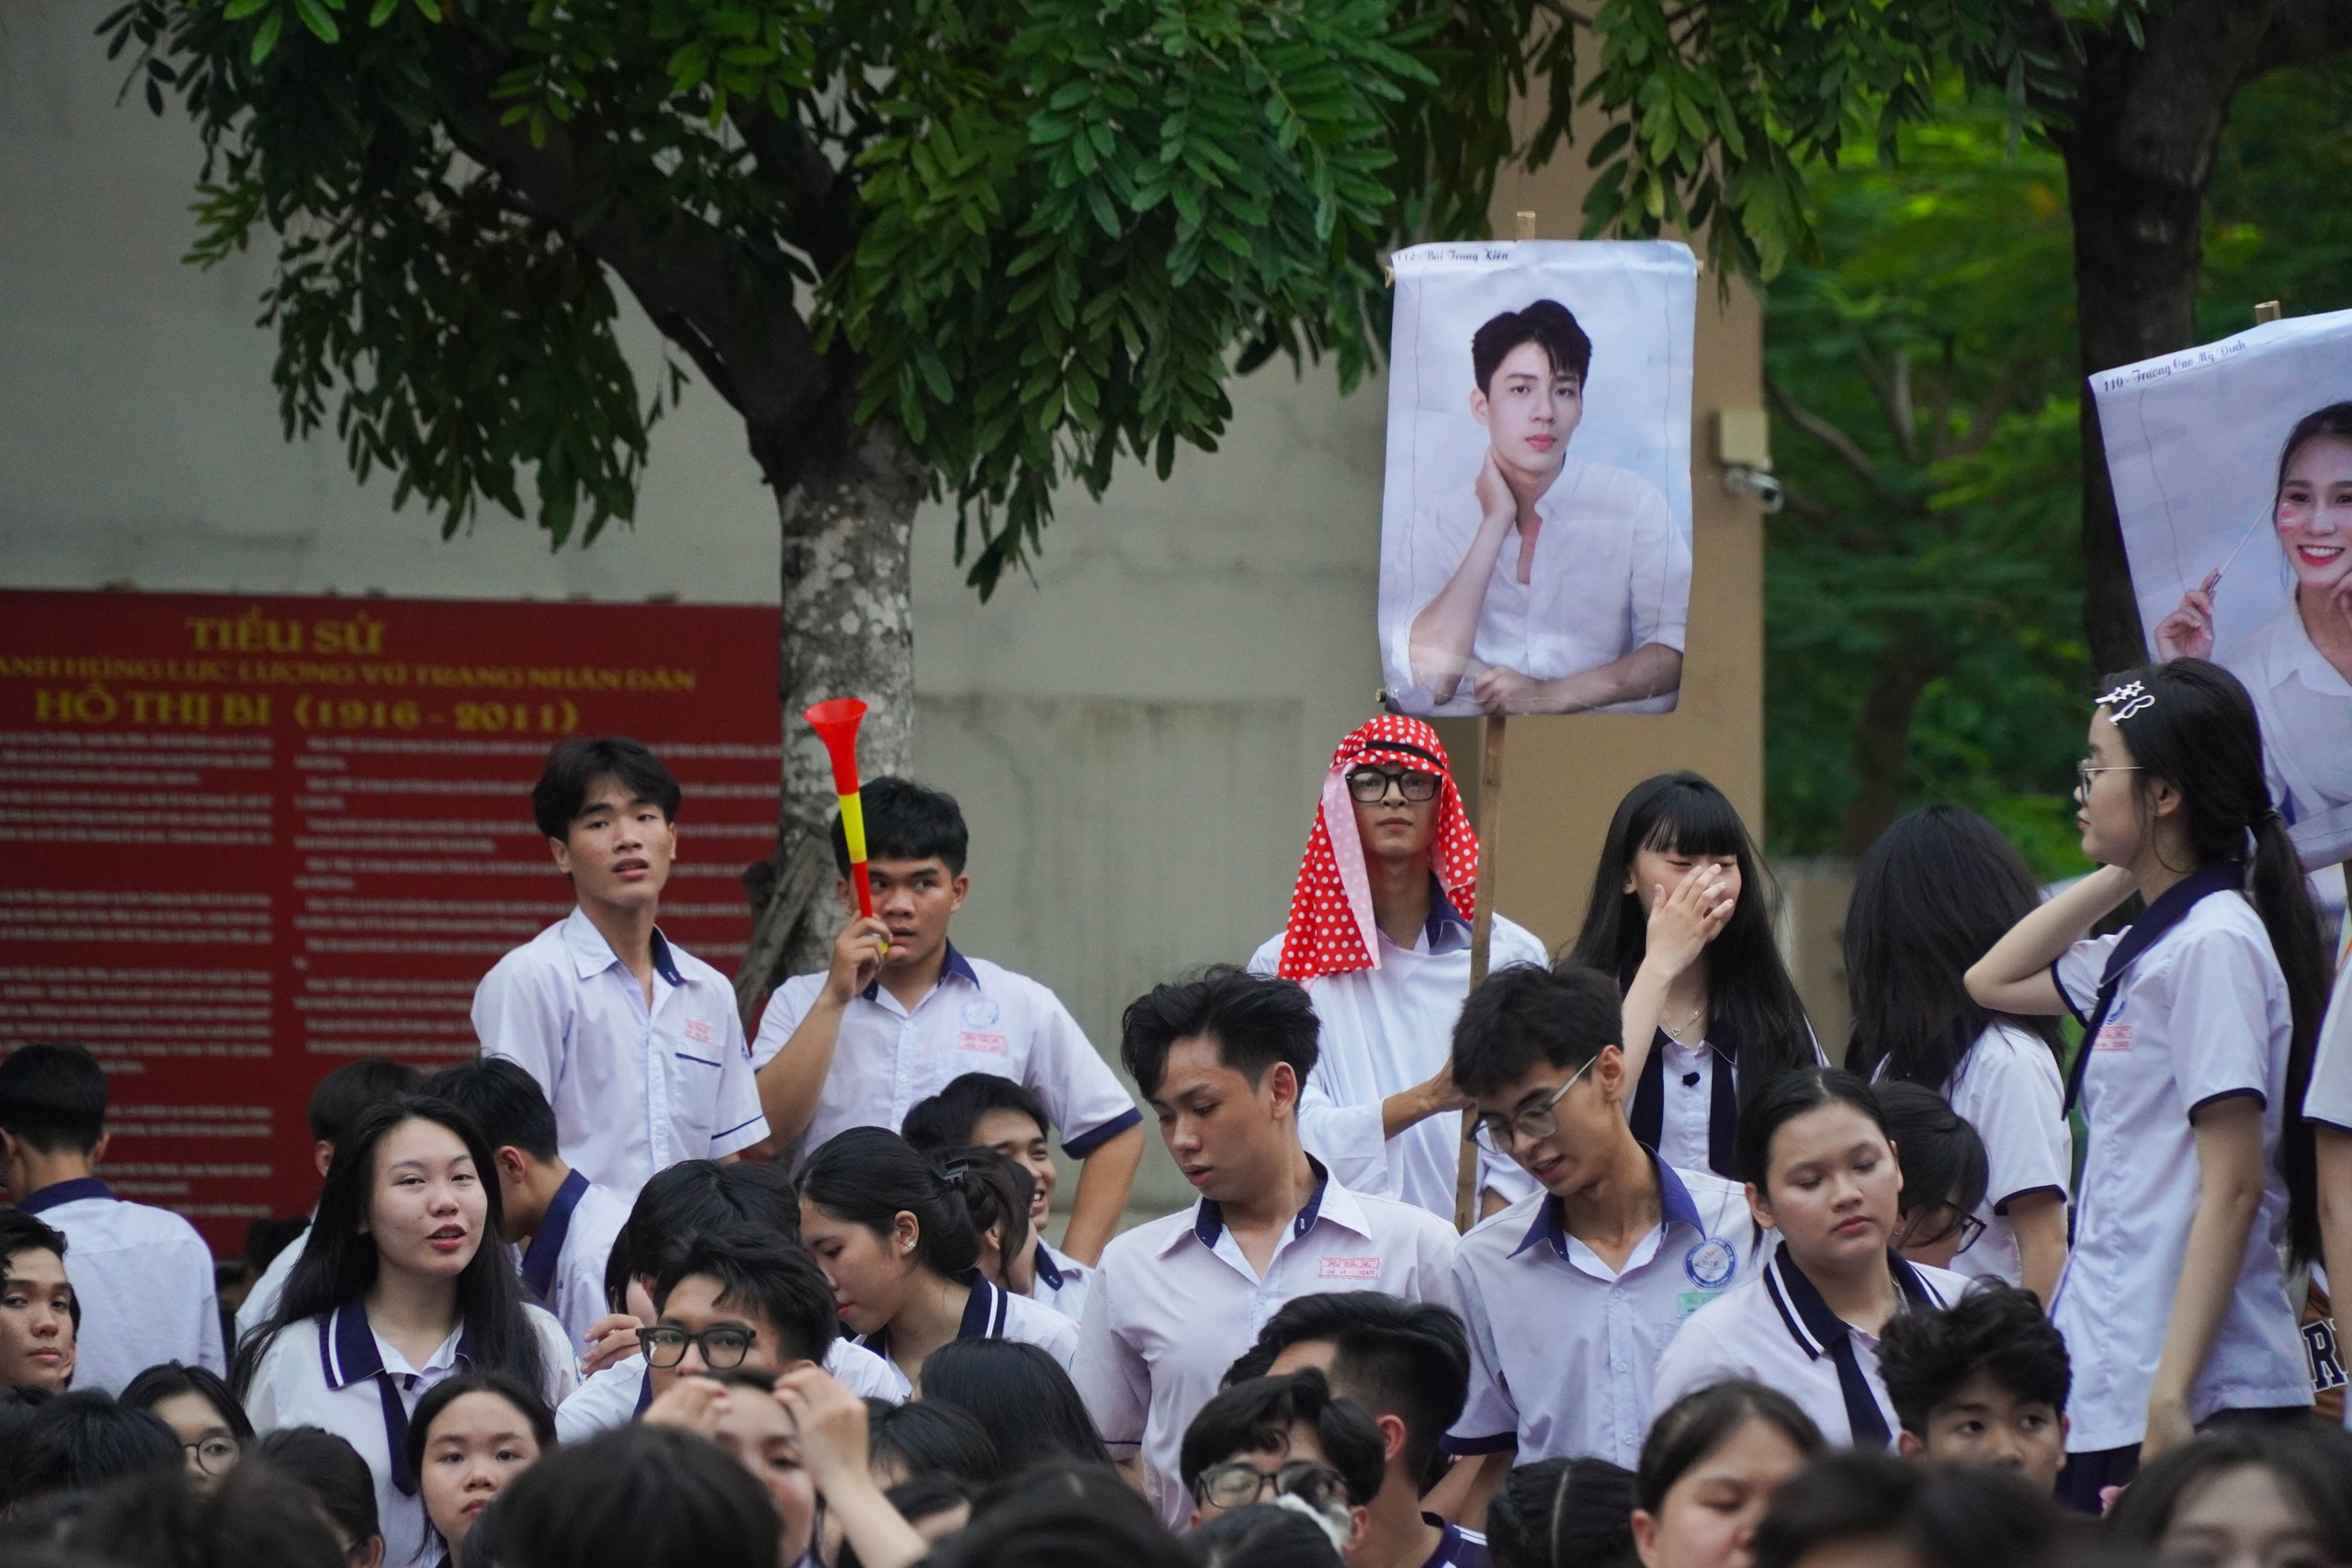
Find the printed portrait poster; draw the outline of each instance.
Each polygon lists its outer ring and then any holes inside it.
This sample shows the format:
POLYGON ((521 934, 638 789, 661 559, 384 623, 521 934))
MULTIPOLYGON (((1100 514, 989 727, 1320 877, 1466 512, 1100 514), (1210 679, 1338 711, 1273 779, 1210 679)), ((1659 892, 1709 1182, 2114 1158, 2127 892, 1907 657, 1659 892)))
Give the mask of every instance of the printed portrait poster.
POLYGON ((1386 697, 1393 709, 1418 716, 1672 711, 1680 689, 1691 558, 1690 437, 1697 262, 1680 243, 1532 242, 1427 244, 1394 255, 1396 276, 1378 617, 1386 697))
POLYGON ((2098 374, 2092 379, 2132 578, 2152 658, 2209 657, 2231 670, 2248 689, 2259 717, 2271 795, 2307 868, 2352 858, 2352 310, 2271 322, 2216 344, 2098 374))

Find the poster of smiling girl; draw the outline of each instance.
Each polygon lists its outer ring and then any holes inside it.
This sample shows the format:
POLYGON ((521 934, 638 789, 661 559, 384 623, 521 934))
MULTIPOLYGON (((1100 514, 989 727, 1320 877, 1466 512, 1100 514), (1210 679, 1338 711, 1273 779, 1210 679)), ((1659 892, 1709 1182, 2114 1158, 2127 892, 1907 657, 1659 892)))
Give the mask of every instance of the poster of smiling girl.
POLYGON ((2257 708, 2273 798, 2307 867, 2352 859, 2352 310, 2271 322, 2213 344, 2099 374, 2092 379, 2136 598, 2154 657, 2207 656, 2226 666, 2245 684, 2257 708))
POLYGON ((1690 412, 1697 263, 1680 243, 1520 241, 1419 245, 1396 253, 1378 615, 1387 700, 1394 709, 1417 716, 1672 711, 1680 689, 1690 569, 1690 412))

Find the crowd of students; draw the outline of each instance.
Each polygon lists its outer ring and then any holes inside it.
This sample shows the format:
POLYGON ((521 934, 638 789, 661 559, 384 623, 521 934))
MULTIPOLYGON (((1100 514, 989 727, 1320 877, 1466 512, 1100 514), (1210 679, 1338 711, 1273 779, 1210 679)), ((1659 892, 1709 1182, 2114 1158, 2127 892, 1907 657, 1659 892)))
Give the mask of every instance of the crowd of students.
POLYGON ((954 948, 968 844, 952 798, 896 778, 865 792, 876 917, 846 919, 826 971, 787 980, 748 1037, 725 979, 667 941, 655 920, 678 839, 679 788, 644 747, 613 739, 558 746, 532 801, 577 908, 491 971, 475 999, 481 1055, 430 1077, 388 1060, 347 1063, 313 1089, 318 1205, 223 1325, 196 1233, 105 1186, 106 1075, 78 1046, 25 1045, 0 1062, 0 1146, 16 1207, 0 1211, 0 1549, 9 1562, 619 1568, 1100 1563, 1374 1568, 1833 1568, 1851 1561, 1953 1568, 2157 1556, 2254 1565, 2352 1563, 2352 1439, 2314 1408, 2343 1379, 2325 1309, 2325 1263, 2352 1269, 2352 1012, 2262 777, 2254 709, 2226 671, 2185 659, 2132 672, 2097 699, 2077 784, 2090 876, 2046 899, 1991 825, 1947 806, 1905 818, 1863 859, 1845 934, 1852 1039, 1819 1041, 1774 944, 1769 874, 1729 800, 1687 772, 1637 785, 1612 819, 1581 931, 1557 958, 1495 916, 1492 973, 1470 987, 1478 850, 1435 732, 1394 715, 1366 723, 1334 753, 1285 927, 1251 959, 1159 984, 1125 1010, 1117 1053, 1141 1109, 1047 988, 954 948), (1120 1232, 1148 1111, 1196 1201, 1120 1232), (1059 1246, 1050 1245, 1058 1140, 1079 1172, 1059 1246), (1482 1218, 1463 1235, 1451 1222, 1464 1167, 1482 1218))

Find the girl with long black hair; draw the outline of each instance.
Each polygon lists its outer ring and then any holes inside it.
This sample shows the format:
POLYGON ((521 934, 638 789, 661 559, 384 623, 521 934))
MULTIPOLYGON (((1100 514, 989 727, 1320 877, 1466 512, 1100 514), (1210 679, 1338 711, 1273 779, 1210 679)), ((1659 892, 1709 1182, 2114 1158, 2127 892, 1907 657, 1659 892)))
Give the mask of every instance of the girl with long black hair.
POLYGON ((2054 1019, 1997 1013, 1976 1003, 1964 984, 1968 969, 2040 904, 2039 889, 2023 859, 1990 822, 1958 807, 1938 804, 1908 814, 1887 829, 1862 856, 1846 920, 1843 947, 1853 1026, 1845 1065, 1863 1077, 1914 1082, 1941 1094, 1983 1139, 1988 1162, 1986 1197, 1970 1218, 1977 1235, 1949 1265, 1959 1273, 2026 1286, 2049 1303, 2066 1258, 2065 1210, 2072 1172, 2072 1140, 2062 1107, 2061 1040, 2054 1019))
POLYGON ((2099 1489, 2129 1479, 2142 1457, 2181 1444, 2199 1423, 2302 1416, 2312 1388, 2281 1258, 2281 1243, 2309 1258, 2318 1236, 2310 1132, 2299 1116, 2327 985, 2327 963, 2301 866, 2265 784, 2259 728, 2248 694, 2225 669, 2184 658, 2112 677, 2092 716, 2078 788, 2083 852, 2102 867, 2020 920, 1966 976, 1970 995, 1985 1009, 2017 1015, 2073 1010, 2086 1029, 2067 1088, 2089 1128, 2071 1261, 2052 1313, 2075 1358, 2068 1469, 2061 1486, 2075 1507, 2097 1513, 2099 1489), (2126 932, 2093 939, 2085 933, 2136 891, 2147 907, 2126 932))
POLYGON ((424 1393, 465 1367, 503 1372, 555 1404, 577 1382, 568 1334, 551 1314, 525 1303, 501 1230, 502 1213, 492 1153, 469 1116, 443 1100, 406 1097, 369 1108, 336 1146, 305 1247, 275 1314, 238 1347, 232 1383, 259 1431, 308 1425, 341 1435, 365 1458, 373 1475, 388 1568, 403 1568, 421 1555, 430 1531, 415 1476, 408 1468, 408 1424, 424 1393))
POLYGON ((846 1129, 818 1149, 800 1177, 800 1238, 833 1287, 841 1319, 867 1348, 887 1357, 917 1385, 924 1359, 943 1344, 963 1337, 1008 1338, 1038 1345, 1067 1371, 1076 1352, 1077 1325, 1046 1306, 1010 1292, 978 1272, 981 1243, 974 1213, 994 1219, 1001 1195, 973 1160, 921 1155, 899 1134, 879 1127, 846 1129))
POLYGON ((1616 977, 1624 993, 1623 1033, 1626 1067, 1635 1085, 1627 1111, 1637 1137, 1669 1165, 1737 1179, 1736 1126, 1744 1100, 1776 1071, 1817 1061, 1812 1029, 1772 935, 1773 895, 1752 840, 1730 801, 1705 778, 1686 771, 1655 776, 1634 786, 1616 808, 1601 854, 1582 929, 1563 963, 1590 965, 1616 977))

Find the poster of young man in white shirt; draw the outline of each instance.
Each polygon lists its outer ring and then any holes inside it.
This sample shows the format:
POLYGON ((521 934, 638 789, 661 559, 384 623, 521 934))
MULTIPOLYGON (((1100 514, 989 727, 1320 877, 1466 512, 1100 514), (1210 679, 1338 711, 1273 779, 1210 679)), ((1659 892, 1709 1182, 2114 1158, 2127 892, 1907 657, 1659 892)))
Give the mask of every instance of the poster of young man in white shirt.
POLYGON ((2154 658, 2211 658, 2243 681, 2256 707, 2270 791, 2303 864, 2313 869, 2352 858, 2352 310, 2267 323, 2225 341, 2094 377, 2106 453, 2136 597, 2154 658))
POLYGON ((1385 680, 1391 705, 1411 715, 1672 711, 1680 688, 1690 568, 1690 414, 1697 264, 1680 243, 1529 242, 1419 245, 1397 253, 1379 608, 1385 680))

